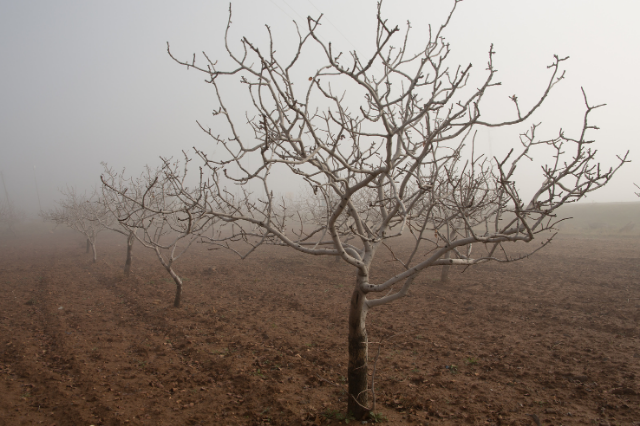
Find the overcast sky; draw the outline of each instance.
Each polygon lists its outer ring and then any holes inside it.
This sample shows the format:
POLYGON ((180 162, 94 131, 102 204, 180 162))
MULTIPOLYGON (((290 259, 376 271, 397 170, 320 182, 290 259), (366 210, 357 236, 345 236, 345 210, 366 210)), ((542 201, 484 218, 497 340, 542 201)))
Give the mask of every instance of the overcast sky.
MULTIPOLYGON (((145 164, 156 165, 158 156, 174 156, 194 146, 206 149, 210 141, 196 126, 195 119, 206 121, 215 105, 211 88, 203 82, 205 76, 176 65, 166 53, 166 41, 180 58, 190 58, 193 52, 206 51, 212 59, 225 57, 222 41, 230 4, 216 0, 161 1, 9 0, 0 2, 0 164, 10 196, 20 208, 33 213, 37 208, 35 181, 37 177, 43 208, 52 207, 59 188, 69 184, 83 190, 97 183, 103 161, 137 175, 145 164)), ((503 82, 502 103, 495 103, 498 111, 509 103, 505 96, 517 93, 522 102, 532 101, 546 80, 553 54, 572 57, 564 64, 568 75, 534 118, 551 138, 561 126, 569 131, 580 129, 584 105, 579 87, 584 87, 592 104, 607 103, 591 119, 602 129, 590 135, 597 140, 603 165, 614 165, 615 155, 630 150, 632 160, 606 188, 589 196, 587 202, 635 201, 633 182, 640 183, 637 119, 640 115, 640 61, 638 57, 640 2, 632 0, 466 0, 461 3, 445 36, 452 45, 452 65, 473 63, 475 72, 484 70, 490 43, 494 44, 499 79, 503 82)), ((244 35, 260 44, 266 42, 264 24, 270 24, 284 56, 295 34, 293 19, 306 26, 306 16, 324 14, 322 37, 344 52, 355 49, 369 53, 375 36, 375 1, 243 0, 233 2, 232 41, 244 35)), ((452 3, 444 0, 393 0, 382 5, 390 23, 404 27, 410 19, 414 37, 423 39, 428 24, 440 25, 452 3)), ((518 141, 494 131, 484 137, 482 147, 496 155, 518 141)))

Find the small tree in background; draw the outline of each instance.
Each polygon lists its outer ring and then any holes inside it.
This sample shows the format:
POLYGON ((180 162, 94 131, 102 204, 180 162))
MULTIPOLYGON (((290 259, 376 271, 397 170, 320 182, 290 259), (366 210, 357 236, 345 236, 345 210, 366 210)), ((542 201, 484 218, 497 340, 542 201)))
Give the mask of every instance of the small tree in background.
POLYGON ((4 232, 10 234, 15 234, 15 226, 21 221, 24 216, 23 212, 17 210, 10 198, 6 185, 4 175, 0 170, 0 179, 2 180, 5 202, 0 201, 0 223, 5 228, 4 232))
POLYGON ((16 211, 12 204, 0 202, 0 223, 4 229, 3 233, 15 234, 15 227, 20 221, 22 215, 16 211))
POLYGON ((66 226, 83 234, 86 238, 86 248, 87 254, 91 250, 93 254, 93 262, 97 261, 96 242, 97 236, 101 231, 105 229, 104 224, 110 223, 110 217, 109 213, 105 208, 98 195, 95 191, 88 197, 84 195, 78 195, 74 187, 70 187, 65 190, 61 190, 63 197, 58 203, 58 207, 51 210, 42 212, 40 215, 44 220, 54 222, 57 226, 61 225, 66 226))
POLYGON ((126 179, 123 174, 117 174, 105 165, 105 172, 101 175, 105 205, 116 218, 122 228, 127 231, 129 238, 134 237, 144 246, 154 251, 158 259, 174 281, 176 288, 174 307, 180 307, 182 297, 183 281, 174 268, 174 264, 211 226, 217 220, 203 214, 198 202, 207 202, 201 196, 200 186, 190 190, 183 185, 187 174, 187 161, 182 172, 177 162, 164 161, 164 166, 156 171, 149 168, 137 179, 126 179), (173 186, 177 181, 182 185, 180 197, 173 191, 173 186))
MULTIPOLYGON (((525 109, 513 95, 514 114, 504 120, 490 121, 483 117, 485 95, 497 83, 493 46, 489 51, 482 81, 470 87, 471 64, 463 68, 448 66, 450 47, 442 37, 459 1, 455 3, 445 23, 415 52, 407 51, 409 30, 394 48, 390 44, 400 30, 383 19, 379 3, 374 51, 368 58, 354 51, 346 58, 317 35, 320 19, 307 18, 307 31, 299 36, 297 50, 288 61, 277 55, 270 37, 265 49, 242 37, 242 50, 238 56, 229 47, 230 16, 225 37, 227 52, 234 65, 230 70, 222 69, 206 55, 203 67, 192 60, 176 62, 206 74, 220 104, 214 111, 215 129, 228 128, 227 136, 199 125, 222 149, 215 156, 198 151, 211 175, 202 187, 203 192, 222 187, 225 181, 245 187, 251 182, 260 191, 238 199, 222 191, 211 191, 207 203, 198 201, 202 215, 235 223, 247 235, 259 238, 257 245, 268 242, 284 245, 307 254, 337 256, 354 268, 355 279, 349 312, 348 410, 358 419, 363 419, 374 407, 369 405, 368 366, 367 311, 405 296, 421 272, 430 267, 448 265, 469 266, 490 261, 510 262, 521 259, 547 245, 555 233, 556 209, 606 185, 627 157, 621 157, 614 168, 602 169, 587 137, 590 116, 595 108, 583 93, 585 111, 582 131, 574 138, 561 132, 554 138, 539 139, 536 124, 521 136, 519 144, 502 159, 489 159, 474 150, 475 127, 506 127, 526 122, 545 100, 554 86, 563 79, 562 64, 566 59, 555 55, 549 67, 548 82, 536 100, 525 109), (283 207, 270 188, 271 176, 285 169, 310 188, 314 227, 308 230, 283 207), (248 122, 254 136, 245 140, 220 90, 227 76, 240 77, 253 102, 248 122), (515 182, 517 166, 541 146, 552 152, 552 160, 541 168, 537 189, 524 201, 515 182), (403 271, 378 283, 370 282, 370 270, 379 262, 378 249, 387 250, 403 271), (318 59, 313 46, 325 54, 314 72, 300 80, 301 57, 318 59), (524 255, 511 256, 508 243, 529 243, 542 234, 543 242, 524 255), (398 251, 401 236, 412 236, 411 248, 398 251), (245 159, 251 157, 251 169, 245 159)), ((184 187, 184 198, 196 200, 184 187)))
MULTIPOLYGON (((104 208, 111 213, 111 219, 117 220, 108 220, 103 223, 104 227, 127 237, 127 251, 124 269, 125 276, 130 276, 132 261, 133 244, 136 239, 136 233, 138 229, 132 221, 122 221, 117 218, 126 217, 126 212, 133 211, 136 204, 117 192, 112 190, 106 190, 107 186, 103 185, 102 190, 102 201, 104 208)), ((109 186, 115 188, 125 188, 130 182, 125 179, 124 174, 124 169, 120 174, 116 172, 103 163, 104 170, 102 176, 102 180, 108 182, 109 186)), ((137 188, 144 185, 141 177, 136 182, 131 182, 133 187, 137 188)))

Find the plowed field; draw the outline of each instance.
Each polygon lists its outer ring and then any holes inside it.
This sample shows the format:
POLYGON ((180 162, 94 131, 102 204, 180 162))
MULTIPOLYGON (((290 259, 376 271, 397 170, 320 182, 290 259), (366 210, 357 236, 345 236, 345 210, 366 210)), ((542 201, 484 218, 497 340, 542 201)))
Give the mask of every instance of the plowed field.
MULTIPOLYGON (((126 241, 117 235, 101 234, 98 243, 98 262, 92 263, 81 236, 58 229, 54 233, 1 236, 0 246, 0 425, 261 425, 340 424, 346 408, 347 310, 356 271, 332 258, 306 256, 290 250, 269 248, 244 261, 199 245, 176 263, 176 269, 185 279, 183 307, 172 308, 174 285, 151 252, 136 244, 132 276, 122 275, 126 241)), ((637 234, 562 234, 548 247, 528 259, 512 264, 493 263, 451 272, 450 282, 441 283, 436 268, 422 275, 406 298, 368 312, 371 368, 378 353, 375 376, 376 412, 390 424, 478 424, 629 425, 640 419, 640 239, 637 234)), ((398 267, 387 261, 374 274, 387 277, 398 267)))

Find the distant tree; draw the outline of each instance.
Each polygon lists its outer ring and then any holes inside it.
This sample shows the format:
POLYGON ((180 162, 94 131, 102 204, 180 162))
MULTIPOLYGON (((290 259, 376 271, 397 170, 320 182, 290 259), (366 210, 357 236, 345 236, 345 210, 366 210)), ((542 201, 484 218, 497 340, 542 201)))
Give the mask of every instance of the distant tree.
MULTIPOLYGON (((639 197, 640 197, 640 192, 636 192, 635 194, 639 197)), ((638 184, 633 184, 639 189, 640 189, 640 186, 636 185, 638 184)))
POLYGON ((21 214, 15 210, 12 204, 0 202, 0 223, 4 229, 3 233, 15 234, 15 226, 20 222, 21 214))
POLYGON ((23 212, 17 210, 11 199, 10 199, 3 173, 0 171, 0 179, 2 180, 5 202, 0 201, 0 223, 4 228, 4 233, 15 234, 15 226, 21 221, 24 216, 23 212))
POLYGON ((104 224, 108 223, 110 215, 105 208, 96 191, 92 192, 90 196, 83 195, 79 195, 73 187, 69 187, 64 190, 60 190, 63 197, 58 203, 58 207, 50 210, 41 212, 40 215, 44 220, 53 222, 57 225, 66 226, 83 234, 86 239, 86 252, 92 251, 93 255, 93 262, 97 261, 96 243, 97 235, 104 229, 104 224))
MULTIPOLYGON (((129 276, 131 271, 133 246, 136 237, 136 233, 138 229, 132 221, 122 221, 117 219, 124 216, 126 212, 133 211, 136 204, 113 190, 106 190, 107 186, 102 185, 102 200, 105 210, 109 211, 111 215, 102 223, 104 227, 120 234, 127 238, 127 251, 124 269, 125 276, 129 276)), ((110 186, 116 188, 125 188, 130 182, 125 179, 124 175, 124 171, 117 173, 103 162, 104 171, 103 169, 102 179, 110 184, 110 186)), ((132 182, 133 187, 137 188, 143 185, 140 177, 137 182, 132 182)))
POLYGON ((538 125, 532 125, 503 159, 490 159, 475 150, 473 140, 476 128, 513 126, 528 120, 564 75, 560 67, 566 59, 555 55, 549 67, 548 82, 537 99, 524 109, 515 95, 510 97, 515 113, 503 120, 484 119, 486 93, 497 85, 493 46, 489 51, 481 82, 470 83, 471 65, 462 68, 449 65, 450 46, 442 36, 458 4, 456 0, 447 20, 417 51, 409 52, 408 31, 395 47, 390 44, 399 30, 382 18, 379 3, 373 53, 366 57, 354 50, 347 59, 317 33, 321 19, 307 18, 307 32, 298 35, 298 47, 287 62, 274 49, 269 26, 265 50, 244 37, 239 55, 233 52, 229 41, 230 15, 224 42, 233 67, 223 70, 206 54, 202 67, 193 59, 176 62, 206 74, 218 101, 213 118, 223 120, 212 129, 199 125, 221 148, 213 155, 198 151, 210 173, 207 180, 201 180, 203 192, 212 191, 197 202, 202 213, 196 214, 194 196, 194 214, 232 222, 259 243, 280 244, 310 255, 338 256, 356 271, 349 312, 348 410, 358 419, 364 419, 374 407, 369 404, 368 347, 366 316, 369 310, 406 296, 421 272, 433 266, 458 265, 466 267, 490 261, 509 262, 521 259, 545 246, 555 234, 554 225, 563 220, 555 215, 558 208, 606 185, 627 157, 623 156, 614 168, 601 168, 586 133, 595 126, 588 124, 595 108, 583 93, 585 109, 582 131, 573 139, 561 131, 554 139, 538 139, 538 125), (284 170, 310 188, 314 227, 307 230, 276 198, 270 186, 271 176, 284 170), (540 147, 553 151, 552 161, 542 167, 539 177, 527 176, 529 182, 537 181, 537 189, 524 201, 516 184, 516 168, 540 147), (227 77, 245 84, 253 103, 252 109, 241 122, 235 120, 220 86, 232 84, 227 77), (379 261, 378 250, 387 250, 403 271, 376 283, 370 282, 370 271, 379 261), (543 242, 524 255, 510 256, 507 243, 527 243, 542 236, 543 242), (255 192, 237 198, 219 190, 227 181, 247 189, 250 182, 255 192), (248 140, 238 129, 245 121, 254 134, 248 140), (410 234, 413 242, 409 248, 403 247, 400 237, 410 234), (321 60, 314 73, 307 75, 310 60, 321 60), (225 125, 229 134, 218 134, 225 125))
POLYGON ((174 281, 176 288, 174 307, 180 307, 182 297, 183 281, 174 268, 174 264, 191 246, 194 242, 199 241, 217 219, 203 214, 198 203, 207 201, 200 197, 201 192, 199 187, 193 190, 185 189, 184 182, 187 172, 186 161, 182 172, 177 162, 171 163, 167 160, 161 168, 154 170, 147 167, 144 173, 136 179, 125 178, 123 174, 117 174, 105 164, 105 172, 101 175, 105 205, 116 218, 120 226, 128 233, 128 238, 136 238, 144 247, 154 250, 158 259, 174 281), (181 193, 179 198, 173 189, 175 182, 181 182, 181 193), (192 201, 184 203, 185 198, 192 201))

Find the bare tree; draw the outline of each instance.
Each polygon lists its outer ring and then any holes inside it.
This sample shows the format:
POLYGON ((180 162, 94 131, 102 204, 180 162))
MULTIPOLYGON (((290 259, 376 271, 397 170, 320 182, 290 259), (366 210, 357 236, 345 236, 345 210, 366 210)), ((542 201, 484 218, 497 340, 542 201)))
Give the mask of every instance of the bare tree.
MULTIPOLYGON (((127 221, 121 221, 117 219, 123 217, 126 213, 135 209, 136 204, 119 193, 112 190, 108 190, 103 184, 102 191, 103 196, 101 200, 105 209, 111 213, 111 216, 106 219, 102 225, 106 228, 125 236, 127 239, 127 251, 124 269, 125 276, 129 276, 131 271, 133 245, 136 238, 137 227, 130 225, 134 224, 131 220, 127 221)), ((117 188, 124 188, 129 184, 124 175, 124 170, 117 174, 113 169, 108 167, 107 164, 103 163, 104 169, 102 179, 108 183, 110 187, 117 188)), ((136 188, 140 187, 143 183, 140 179, 132 184, 136 188)))
POLYGON ((217 63, 204 53, 205 65, 196 64, 196 56, 184 62, 168 52, 178 63, 206 74, 220 104, 214 109, 215 130, 225 125, 229 134, 222 135, 198 123, 221 149, 214 156, 198 150, 211 175, 202 189, 219 188, 227 181, 245 187, 251 182, 255 191, 241 199, 229 197, 223 190, 210 192, 216 203, 200 203, 203 214, 247 227, 245 234, 258 238, 257 243, 281 244, 311 255, 338 256, 356 270, 349 314, 348 410, 358 419, 364 419, 373 408, 369 406, 368 367, 367 311, 405 296, 420 273, 433 266, 452 265, 468 266, 489 261, 511 262, 527 256, 510 256, 507 243, 528 242, 544 233, 543 246, 555 235, 556 209, 606 185, 627 157, 620 157, 616 166, 604 170, 597 161, 586 132, 597 127, 588 123, 592 112, 601 105, 591 105, 584 94, 585 113, 581 132, 573 138, 560 131, 556 138, 539 139, 535 123, 520 138, 520 143, 501 159, 489 159, 473 149, 476 128, 512 126, 527 121, 564 77, 561 67, 566 58, 554 56, 549 68, 548 82, 531 106, 521 106, 516 95, 510 97, 515 112, 504 120, 489 121, 482 116, 485 93, 497 85, 493 46, 489 49, 487 63, 480 79, 472 80, 471 67, 450 67, 448 59, 450 47, 442 36, 459 2, 455 1, 446 22, 430 34, 419 51, 408 51, 409 28, 394 48, 391 44, 400 30, 383 19, 378 5, 375 51, 367 58, 354 51, 346 58, 318 35, 320 20, 309 17, 303 35, 298 28, 298 47, 288 61, 277 55, 267 26, 268 42, 265 49, 243 37, 238 55, 229 45, 231 10, 224 40, 233 67, 219 70, 217 63), (297 217, 281 207, 270 186, 271 176, 285 170, 305 183, 316 198, 315 226, 307 231, 297 217), (554 153, 552 161, 542 167, 537 189, 524 200, 515 182, 517 166, 542 146, 554 153), (223 94, 229 75, 245 84, 253 104, 246 118, 254 137, 245 138, 223 94), (370 269, 377 263, 379 249, 387 250, 404 270, 380 283, 370 282, 370 269), (323 60, 308 78, 294 78, 308 69, 301 57, 323 60), (412 237, 411 249, 398 250, 406 234, 412 237), (236 204, 237 210, 217 208, 236 204))
POLYGON ((92 251, 93 255, 93 262, 97 261, 96 242, 97 235, 104 229, 104 224, 108 223, 109 215, 95 190, 90 196, 78 195, 74 187, 69 187, 61 191, 63 198, 58 202, 59 206, 48 211, 43 211, 40 215, 44 220, 53 222, 57 225, 64 225, 83 234, 86 238, 86 252, 92 251))
MULTIPOLYGON (((636 192, 635 194, 639 197, 640 197, 640 192, 636 192)), ((638 184, 633 184, 639 189, 640 189, 640 186, 636 185, 638 184)))
POLYGON ((119 223, 128 233, 128 238, 136 238, 143 246, 154 250, 158 259, 176 284, 176 292, 174 300, 174 307, 179 307, 182 299, 183 281, 174 268, 174 264, 207 230, 216 219, 203 215, 198 202, 207 202, 200 198, 200 187, 190 190, 183 184, 187 173, 186 161, 182 172, 177 162, 171 163, 167 160, 162 168, 155 170, 149 168, 137 179, 126 179, 123 174, 117 174, 105 165, 105 172, 101 175, 105 205, 116 218, 119 223), (172 187, 176 182, 180 184, 181 193, 179 198, 172 187), (191 203, 185 203, 184 199, 190 199, 191 203))

